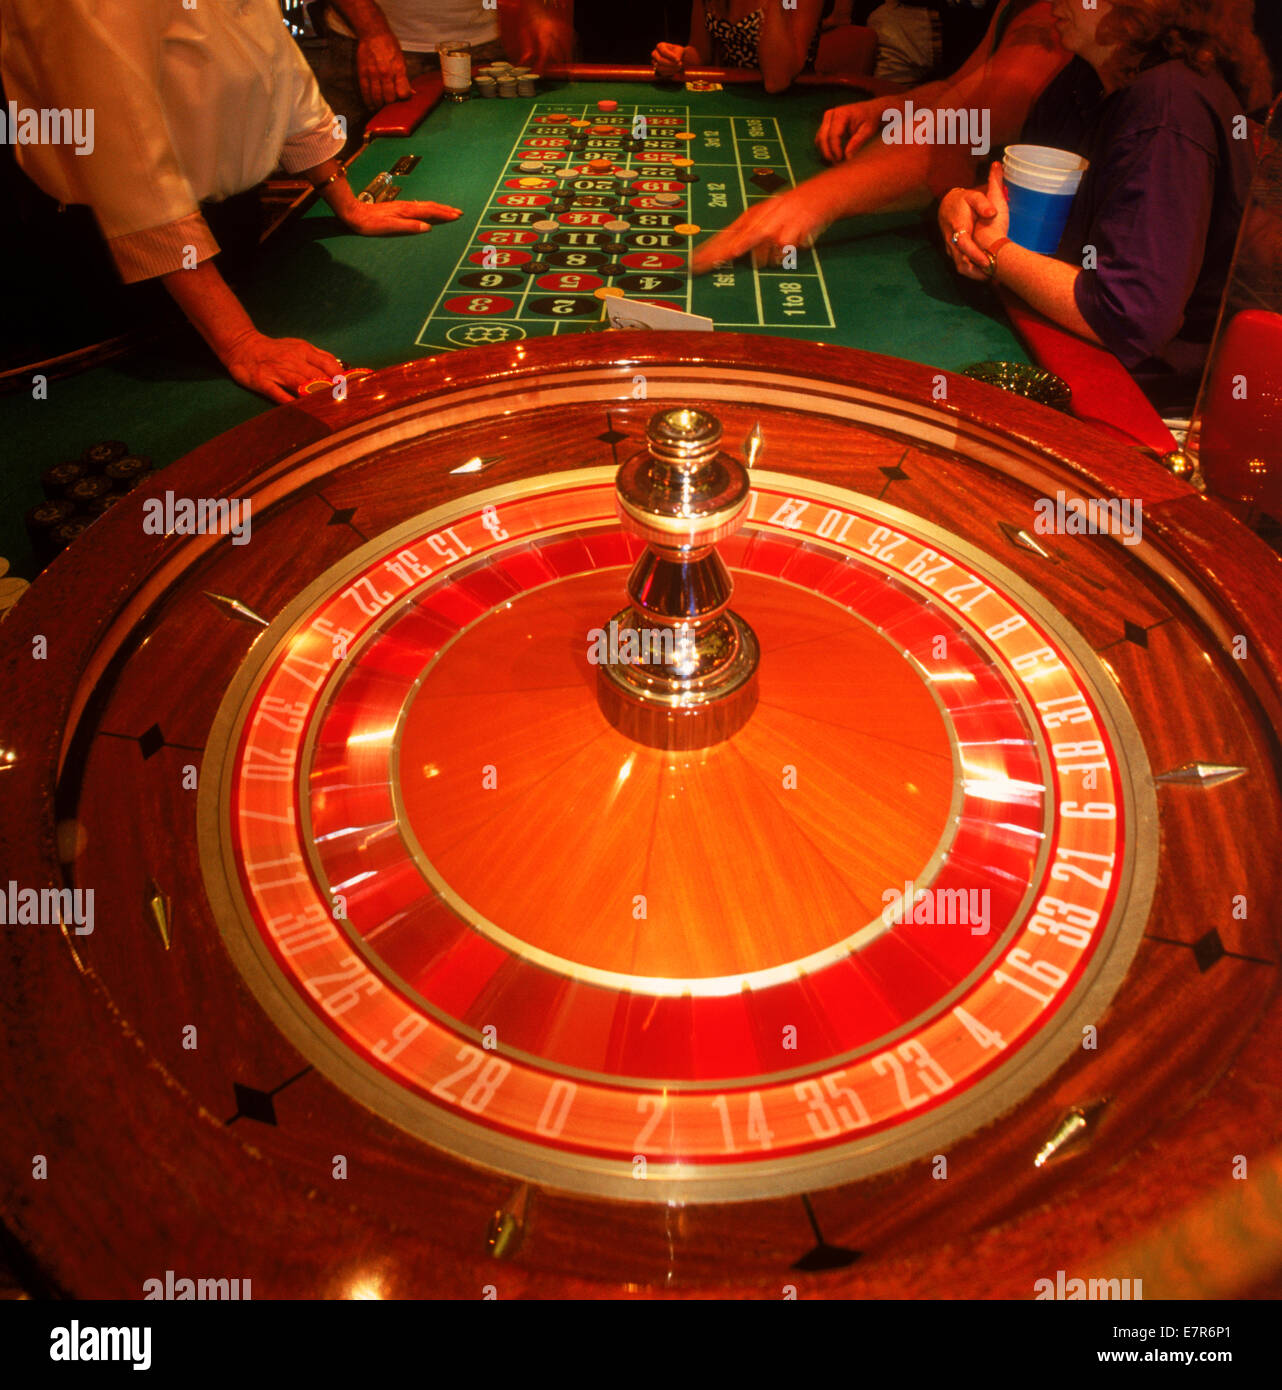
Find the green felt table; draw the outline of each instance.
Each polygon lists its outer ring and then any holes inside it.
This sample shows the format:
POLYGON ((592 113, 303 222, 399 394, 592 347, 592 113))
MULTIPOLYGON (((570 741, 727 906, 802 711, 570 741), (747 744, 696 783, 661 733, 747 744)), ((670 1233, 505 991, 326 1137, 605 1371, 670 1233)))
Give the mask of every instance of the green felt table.
MULTIPOLYGON (((648 158, 688 149, 698 181, 683 186, 690 200, 674 211, 630 202, 623 214, 633 225, 619 258, 625 292, 710 316, 719 327, 842 344, 957 371, 981 360, 1029 360, 997 302, 981 288, 958 280, 939 251, 931 220, 915 213, 855 219, 829 230, 815 253, 801 251, 795 267, 689 279, 684 268, 689 248, 753 202, 821 168, 812 139, 824 109, 849 96, 812 86, 775 98, 744 84, 706 92, 636 81, 544 82, 536 99, 443 101, 410 136, 373 140, 349 169, 358 190, 407 153, 421 157, 413 171, 396 179, 403 198, 433 198, 463 208, 463 217, 421 236, 379 240, 349 235, 320 202, 272 236, 240 292, 256 323, 265 333, 303 337, 329 349, 350 366, 380 367, 506 337, 603 330, 604 302, 593 295, 546 288, 510 264, 484 265, 487 247, 501 255, 521 246, 485 238, 485 232, 523 231, 548 212, 537 204, 499 204, 499 197, 543 197, 544 189, 507 187, 530 135, 561 128, 538 117, 560 115, 629 127, 636 113, 647 116, 648 158), (452 312, 449 306, 497 296, 513 301, 510 313, 452 312), (646 295, 647 254, 662 255, 661 293, 646 295), (605 95, 620 103, 617 114, 603 117, 595 104, 605 95), (670 139, 677 128, 695 132, 692 142, 670 139), (671 231, 690 222, 702 228, 696 236, 671 231), (664 244, 631 242, 657 230, 664 244), (505 282, 495 291, 479 278, 489 273, 505 282)), ((0 397, 0 436, 5 442, 0 550, 19 574, 33 570, 21 514, 41 498, 39 474, 100 439, 119 439, 163 465, 268 406, 231 383, 192 335, 178 329, 125 356, 48 384, 48 399, 36 399, 28 385, 0 397)), ((585 269, 572 261, 551 268, 561 276, 585 269)), ((635 153, 615 161, 648 172, 635 153)), ((575 158, 611 152, 595 145, 575 158)))

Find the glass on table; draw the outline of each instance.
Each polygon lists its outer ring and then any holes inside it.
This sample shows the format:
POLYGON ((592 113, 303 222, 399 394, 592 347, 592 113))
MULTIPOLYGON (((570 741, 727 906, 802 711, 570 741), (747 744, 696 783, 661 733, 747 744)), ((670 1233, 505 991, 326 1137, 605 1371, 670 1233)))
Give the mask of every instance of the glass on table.
POLYGON ((451 100, 462 101, 469 97, 472 81, 470 44, 462 41, 443 41, 436 44, 446 96, 451 100))

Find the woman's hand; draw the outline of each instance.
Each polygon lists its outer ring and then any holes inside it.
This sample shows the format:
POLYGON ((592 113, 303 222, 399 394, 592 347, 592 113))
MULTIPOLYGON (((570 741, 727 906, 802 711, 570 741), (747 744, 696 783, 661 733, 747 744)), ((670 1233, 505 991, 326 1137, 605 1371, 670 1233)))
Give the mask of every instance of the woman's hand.
POLYGON ((826 201, 818 195, 812 181, 757 203, 695 250, 691 265, 692 274, 702 274, 720 263, 731 261, 751 251, 755 265, 780 264, 787 248, 809 249, 833 219, 826 201))
POLYGON ((657 76, 667 79, 677 79, 683 75, 685 67, 698 65, 699 55, 693 47, 661 42, 652 52, 651 61, 657 76))
POLYGON ((953 188, 941 201, 938 218, 946 249, 958 272, 968 279, 988 280, 988 247, 1008 233, 1009 213, 1001 163, 996 161, 991 165, 988 186, 984 189, 953 188))
POLYGON ((869 100, 828 109, 825 113, 815 143, 824 158, 834 164, 850 158, 879 132, 882 124, 881 117, 885 104, 878 100, 869 100))
POLYGON ((349 230, 364 236, 383 236, 416 234, 429 231, 431 223, 456 220, 461 214, 460 209, 428 201, 391 201, 368 203, 355 201, 343 210, 342 219, 349 230))
POLYGON ((362 99, 368 108, 375 111, 392 102, 410 97, 411 91, 404 55, 399 43, 390 31, 360 39, 357 48, 357 76, 362 99))
POLYGON ((331 354, 300 339, 290 338, 273 339, 251 329, 240 335, 219 352, 219 356, 232 378, 241 386, 265 396, 277 404, 284 404, 296 399, 303 385, 323 378, 332 379, 342 372, 342 363, 331 354))

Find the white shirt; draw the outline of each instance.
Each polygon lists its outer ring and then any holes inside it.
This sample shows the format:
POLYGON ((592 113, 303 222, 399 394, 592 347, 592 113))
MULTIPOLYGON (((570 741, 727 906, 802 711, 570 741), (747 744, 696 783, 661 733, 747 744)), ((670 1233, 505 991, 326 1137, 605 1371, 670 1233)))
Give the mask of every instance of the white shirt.
MULTIPOLYGON (((454 40, 479 45, 499 39, 498 10, 484 8, 481 0, 375 0, 404 52, 434 52, 438 42, 454 40)), ((335 31, 354 38, 354 32, 336 6, 330 10, 328 22, 335 31)))
POLYGON ((50 197, 90 206, 126 281, 177 270, 218 250, 198 207, 202 201, 223 199, 259 184, 278 164, 293 173, 322 163, 340 150, 332 115, 282 18, 277 0, 197 0, 191 9, 180 0, 0 0, 0 68, 7 98, 21 108, 93 108, 93 151, 80 156, 71 145, 15 144, 19 165, 50 197))

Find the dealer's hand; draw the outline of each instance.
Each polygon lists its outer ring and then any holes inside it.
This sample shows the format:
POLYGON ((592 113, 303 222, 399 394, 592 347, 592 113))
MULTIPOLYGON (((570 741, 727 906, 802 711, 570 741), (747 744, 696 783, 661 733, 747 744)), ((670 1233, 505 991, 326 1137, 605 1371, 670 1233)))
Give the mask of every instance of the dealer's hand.
POLYGON ((274 339, 250 329, 220 351, 220 358, 234 380, 240 385, 263 395, 279 405, 295 400, 304 385, 322 378, 333 378, 342 372, 342 363, 333 355, 303 340, 292 338, 274 339))
POLYGON ((694 274, 702 274, 723 262, 733 261, 751 251, 754 265, 781 264, 787 248, 808 249, 825 229, 830 219, 826 210, 806 183, 783 193, 755 204, 727 227, 717 233, 696 249, 692 258, 691 269, 694 274))
POLYGON ((838 163, 850 158, 881 130, 882 125, 881 116, 884 106, 880 101, 872 100, 832 108, 825 112, 815 143, 823 157, 831 163, 838 163))
POLYGON ((352 232, 367 236, 381 236, 414 234, 430 231, 430 223, 456 220, 461 214, 460 209, 428 201, 391 201, 375 203, 355 202, 344 210, 342 216, 345 224, 352 232))
POLYGON ((404 55, 399 42, 391 33, 387 32, 360 39, 357 46, 357 76, 362 99, 371 110, 376 110, 394 101, 409 98, 411 91, 404 55))

